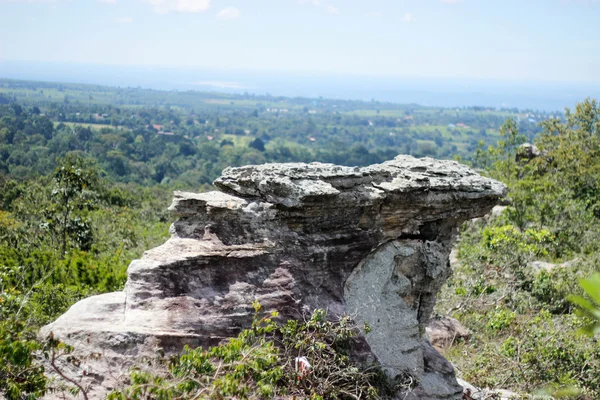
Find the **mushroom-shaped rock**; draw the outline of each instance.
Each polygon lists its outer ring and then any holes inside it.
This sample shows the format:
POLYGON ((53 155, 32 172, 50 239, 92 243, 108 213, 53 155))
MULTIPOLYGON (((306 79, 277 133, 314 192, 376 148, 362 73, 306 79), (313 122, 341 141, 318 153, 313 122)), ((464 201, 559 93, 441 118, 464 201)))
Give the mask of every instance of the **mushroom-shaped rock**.
POLYGON ((423 335, 440 287, 451 273, 448 258, 456 228, 465 220, 485 215, 505 193, 505 186, 498 182, 481 176, 457 162, 399 156, 393 160, 363 168, 317 163, 269 164, 226 169, 214 183, 220 191, 198 194, 177 191, 171 209, 179 218, 171 227, 172 237, 164 244, 145 253, 142 258, 131 263, 124 292, 95 296, 81 301, 44 330, 74 345, 105 354, 114 361, 149 354, 158 346, 168 352, 179 351, 184 345, 203 346, 214 345, 250 326, 253 313, 252 302, 258 300, 264 308, 278 310, 282 318, 301 318, 304 312, 317 308, 327 309, 330 315, 350 314, 359 325, 372 327, 364 336, 372 354, 390 376, 409 372, 422 383, 412 396, 430 399, 459 399, 462 391, 455 378, 452 367, 428 343, 423 335))

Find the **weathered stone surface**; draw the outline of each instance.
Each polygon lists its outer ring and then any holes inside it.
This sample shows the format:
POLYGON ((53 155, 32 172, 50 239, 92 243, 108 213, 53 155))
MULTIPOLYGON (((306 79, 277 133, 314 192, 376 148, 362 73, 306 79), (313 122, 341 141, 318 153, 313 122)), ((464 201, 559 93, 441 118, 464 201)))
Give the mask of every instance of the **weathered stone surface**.
POLYGON ((486 388, 480 388, 476 387, 469 383, 461 379, 457 379, 458 383, 462 386, 467 400, 486 400, 490 399, 499 400, 514 400, 532 397, 525 394, 521 394, 511 391, 503 389, 498 389, 494 390, 486 388))
POLYGON ((537 275, 543 271, 550 272, 557 268, 563 268, 567 269, 572 267, 576 265, 581 261, 577 258, 558 264, 551 263, 543 261, 531 261, 528 265, 532 272, 537 275))
POLYGON ((515 156, 515 160, 518 162, 524 160, 530 160, 540 156, 542 153, 538 148, 538 147, 530 143, 524 143, 519 146, 517 153, 515 156))
POLYGON ((457 320, 450 317, 442 317, 438 319, 436 317, 430 321, 426 328, 426 330, 429 340, 433 347, 440 351, 444 350, 452 345, 455 341, 468 339, 471 335, 470 331, 457 320))
POLYGON ((81 351, 99 351, 115 365, 130 357, 152 354, 158 346, 166 351, 178 351, 183 345, 204 346, 213 345, 249 326, 253 314, 252 303, 256 299, 267 309, 278 309, 282 318, 298 318, 316 308, 326 308, 330 315, 349 314, 361 325, 366 322, 372 329, 364 336, 372 352, 391 376, 408 372, 419 378, 421 385, 414 395, 429 399, 460 398, 460 391, 451 369, 422 336, 434 304, 437 291, 451 273, 448 257, 456 227, 464 220, 485 215, 505 192, 503 184, 480 176, 468 168, 455 162, 399 156, 392 161, 363 168, 344 167, 327 164, 271 164, 226 169, 214 184, 222 191, 198 194, 177 192, 170 208, 179 218, 171 227, 172 237, 164 244, 145 253, 142 258, 130 264, 125 292, 92 297, 76 304, 64 315, 43 330, 82 347, 81 351))
POLYGON ((507 206, 501 205, 496 205, 498 206, 494 206, 491 211, 488 215, 490 219, 496 219, 503 215, 503 214, 507 208, 507 206))

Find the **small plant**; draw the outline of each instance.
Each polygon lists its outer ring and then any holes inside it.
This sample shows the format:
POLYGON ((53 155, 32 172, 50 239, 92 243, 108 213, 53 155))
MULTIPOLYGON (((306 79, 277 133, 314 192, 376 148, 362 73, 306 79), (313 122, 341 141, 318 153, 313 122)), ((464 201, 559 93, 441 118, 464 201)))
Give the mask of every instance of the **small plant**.
POLYGON ((254 302, 255 317, 251 328, 243 331, 235 338, 229 339, 221 345, 206 350, 185 348, 183 354, 170 360, 158 359, 151 368, 139 367, 131 372, 130 385, 109 395, 110 400, 173 399, 178 398, 203 399, 244 398, 252 399, 282 396, 316 399, 361 399, 378 398, 381 393, 394 391, 379 368, 364 368, 353 363, 350 357, 358 331, 347 316, 335 321, 328 320, 325 310, 315 310, 307 321, 290 320, 283 324, 275 322, 278 312, 271 312, 261 317, 261 305, 254 302), (299 363, 303 366, 301 371, 298 367, 299 363))
POLYGON ((490 226, 483 229, 483 234, 482 243, 489 252, 489 258, 499 265, 505 268, 509 268, 513 273, 520 274, 528 262, 536 258, 548 256, 547 247, 551 245, 554 239, 552 235, 549 231, 544 229, 538 230, 532 229, 528 229, 523 232, 513 225, 504 225, 500 226, 490 226))
POLYGON ((501 349, 501 353, 506 356, 509 357, 514 357, 517 353, 519 344, 516 338, 512 336, 509 336, 502 344, 501 349))
POLYGON ((495 312, 489 320, 486 327, 493 331, 500 331, 510 326, 516 317, 516 313, 509 311, 505 309, 500 309, 495 311, 495 312))
POLYGON ((14 400, 26 398, 38 398, 44 395, 46 391, 46 379, 44 375, 44 368, 36 364, 34 354, 40 347, 39 343, 33 340, 34 336, 32 332, 25 327, 22 322, 12 319, 6 319, 0 323, 0 368, 0 393, 4 395, 8 400, 14 400))

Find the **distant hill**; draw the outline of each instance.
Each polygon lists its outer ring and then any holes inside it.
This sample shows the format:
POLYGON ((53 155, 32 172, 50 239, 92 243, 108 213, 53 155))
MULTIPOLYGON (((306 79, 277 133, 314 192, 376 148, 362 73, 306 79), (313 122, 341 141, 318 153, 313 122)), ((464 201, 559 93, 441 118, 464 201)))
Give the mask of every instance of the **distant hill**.
POLYGON ((371 77, 321 73, 317 74, 304 74, 287 72, 228 70, 214 70, 197 68, 147 67, 35 62, 5 62, 0 62, 0 76, 5 78, 139 87, 166 90, 202 90, 241 94, 245 93, 262 94, 270 93, 276 96, 351 99, 385 101, 399 103, 413 103, 425 106, 448 107, 466 107, 470 106, 503 107, 553 111, 562 111, 566 105, 570 107, 587 96, 600 97, 600 84, 521 81, 503 81, 457 78, 423 78, 392 76, 371 77))

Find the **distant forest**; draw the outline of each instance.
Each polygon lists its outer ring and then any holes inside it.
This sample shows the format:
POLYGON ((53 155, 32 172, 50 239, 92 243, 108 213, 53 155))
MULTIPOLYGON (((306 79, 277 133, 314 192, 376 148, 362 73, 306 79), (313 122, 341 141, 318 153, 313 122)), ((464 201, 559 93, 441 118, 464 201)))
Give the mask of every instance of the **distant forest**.
POLYGON ((518 121, 520 131, 531 141, 540 130, 538 122, 555 115, 533 110, 471 108, 447 109, 377 102, 352 101, 209 93, 147 90, 138 88, 117 88, 92 85, 0 80, 0 171, 12 177, 25 178, 46 175, 54 169, 56 159, 71 152, 95 161, 103 174, 118 182, 129 182, 149 185, 174 183, 191 189, 210 184, 225 167, 269 162, 316 161, 361 166, 385 161, 400 153, 421 156, 470 159, 477 147, 486 147, 499 139, 499 128, 508 116, 518 121))

